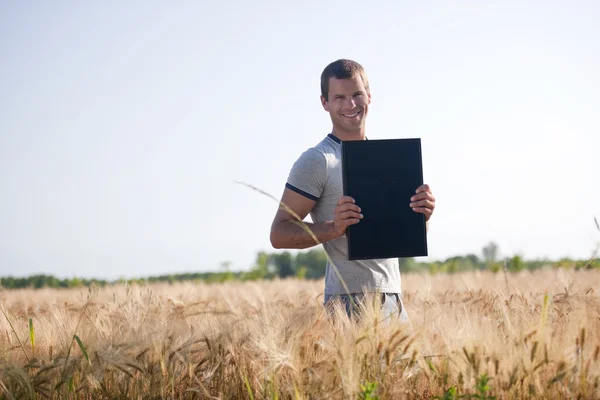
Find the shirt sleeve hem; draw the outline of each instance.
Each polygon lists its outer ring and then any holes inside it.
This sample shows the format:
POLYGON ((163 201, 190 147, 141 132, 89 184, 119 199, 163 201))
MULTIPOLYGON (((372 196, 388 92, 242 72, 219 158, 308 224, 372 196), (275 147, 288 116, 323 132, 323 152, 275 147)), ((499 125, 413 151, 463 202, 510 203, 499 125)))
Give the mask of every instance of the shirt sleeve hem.
POLYGON ((286 188, 287 188, 311 200, 315 201, 319 200, 319 198, 298 188, 294 186, 289 183, 286 183, 286 188))

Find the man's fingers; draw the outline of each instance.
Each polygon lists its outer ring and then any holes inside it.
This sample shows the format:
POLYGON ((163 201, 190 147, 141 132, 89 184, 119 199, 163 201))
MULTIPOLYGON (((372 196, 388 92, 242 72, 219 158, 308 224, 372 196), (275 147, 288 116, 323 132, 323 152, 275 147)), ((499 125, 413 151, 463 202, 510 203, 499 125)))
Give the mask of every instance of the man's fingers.
POLYGON ((345 226, 348 227, 348 226, 356 224, 360 222, 360 219, 355 218, 345 219, 344 222, 345 226))
POLYGON ((411 197, 411 201, 414 202, 420 200, 428 199, 434 201, 434 197, 432 193, 430 192, 421 192, 411 197))
POLYGON ((425 215, 426 222, 430 218, 432 214, 435 207, 435 199, 428 184, 425 184, 417 188, 416 195, 412 196, 410 206, 414 211, 425 215))
POLYGON ((347 203, 355 203, 355 201, 352 197, 348 196, 344 196, 340 198, 337 204, 339 206, 341 206, 347 203))
POLYGON ((412 209, 414 210, 413 211, 426 214, 431 214, 432 212, 433 211, 429 208, 425 207, 416 207, 412 209))
POLYGON ((343 220, 352 218, 353 219, 362 219, 363 217, 363 215, 357 212, 353 211, 348 211, 340 213, 340 219, 342 219, 343 220))
POLYGON ((339 214, 340 213, 344 212, 349 211, 361 212, 361 208, 355 204, 347 203, 339 207, 338 210, 339 214))
POLYGON ((361 212, 361 208, 357 205, 353 203, 345 203, 341 205, 338 205, 334 211, 334 214, 337 215, 349 211, 353 211, 359 213, 361 212))
POLYGON ((349 218, 342 218, 335 220, 335 225, 339 228, 337 228, 341 233, 345 232, 347 228, 351 225, 352 225, 356 224, 360 222, 360 218, 356 218, 352 216, 347 217, 349 218))
POLYGON ((416 207, 418 208, 413 208, 413 211, 424 214, 425 215, 427 219, 431 216, 433 212, 431 209, 423 207, 416 207))
POLYGON ((416 193, 426 192, 430 192, 430 186, 428 184, 424 184, 424 185, 419 186, 416 191, 416 193))
POLYGON ((363 216, 360 212, 361 211, 359 207, 352 203, 346 203, 336 208, 335 215, 335 225, 339 227, 341 231, 345 231, 348 226, 353 225, 359 223, 363 216))
POLYGON ((423 200, 415 202, 410 203, 410 206, 413 208, 420 208, 422 207, 432 209, 434 208, 434 204, 436 204, 432 201, 427 199, 425 200, 423 200))

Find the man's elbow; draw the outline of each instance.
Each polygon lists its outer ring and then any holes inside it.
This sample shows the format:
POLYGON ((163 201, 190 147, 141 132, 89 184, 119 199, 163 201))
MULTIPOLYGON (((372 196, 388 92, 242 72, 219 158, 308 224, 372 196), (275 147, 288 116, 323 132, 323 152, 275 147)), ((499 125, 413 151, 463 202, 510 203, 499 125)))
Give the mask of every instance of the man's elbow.
POLYGON ((273 225, 270 232, 270 241, 273 248, 278 249, 282 249, 283 245, 281 241, 281 235, 279 235, 278 230, 276 225, 273 225))
POLYGON ((281 249, 283 248, 282 244, 278 241, 278 238, 272 235, 271 236, 270 241, 273 248, 277 249, 281 249))

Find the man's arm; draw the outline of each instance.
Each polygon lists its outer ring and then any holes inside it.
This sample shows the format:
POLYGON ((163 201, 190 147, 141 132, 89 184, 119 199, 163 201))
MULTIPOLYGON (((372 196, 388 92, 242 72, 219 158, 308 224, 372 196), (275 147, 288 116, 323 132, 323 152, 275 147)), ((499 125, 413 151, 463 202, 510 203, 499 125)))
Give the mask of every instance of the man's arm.
MULTIPOLYGON (((272 224, 270 237, 271 243, 274 248, 305 249, 336 238, 333 228, 333 221, 322 223, 314 223, 302 222, 303 227, 298 219, 287 211, 282 205, 278 210, 272 224), (308 227, 316 237, 317 241, 307 230, 308 227)), ((289 189, 285 188, 281 201, 294 212, 303 221, 304 219, 313 208, 316 202, 289 189)))
POLYGON ((299 217, 297 218, 282 206, 278 210, 271 227, 270 239, 273 247, 279 249, 304 249, 338 238, 344 234, 347 226, 358 222, 362 217, 360 210, 349 197, 344 197, 339 201, 334 213, 335 220, 318 223, 301 222, 297 219, 303 220, 313 208, 316 202, 289 189, 285 188, 281 201, 299 217))

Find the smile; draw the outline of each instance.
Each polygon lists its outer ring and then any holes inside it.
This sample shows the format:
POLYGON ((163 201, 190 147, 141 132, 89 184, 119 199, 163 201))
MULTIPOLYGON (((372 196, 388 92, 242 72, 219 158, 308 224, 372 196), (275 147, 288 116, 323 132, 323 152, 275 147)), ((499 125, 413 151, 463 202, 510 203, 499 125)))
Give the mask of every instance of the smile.
POLYGON ((349 118, 353 118, 357 116, 362 112, 360 111, 358 111, 352 114, 342 114, 342 116, 349 118))

